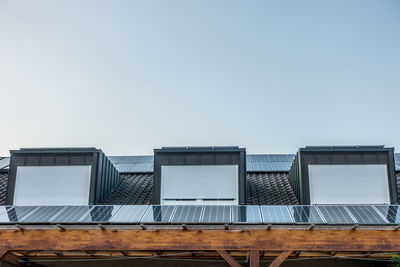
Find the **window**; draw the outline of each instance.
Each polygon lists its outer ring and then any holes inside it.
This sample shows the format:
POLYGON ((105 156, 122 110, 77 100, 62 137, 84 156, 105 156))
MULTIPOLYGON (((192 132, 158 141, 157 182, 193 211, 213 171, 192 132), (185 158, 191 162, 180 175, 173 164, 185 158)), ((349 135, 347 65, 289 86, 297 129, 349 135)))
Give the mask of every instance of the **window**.
POLYGON ((162 166, 161 183, 161 204, 166 205, 170 204, 194 205, 227 205, 231 204, 238 205, 238 165, 197 165, 199 166, 183 165, 179 166, 175 165, 173 166, 162 166))
POLYGON ((14 198, 14 205, 89 205, 89 193, 91 166, 83 165, 85 166, 18 166, 17 171, 14 198))
POLYGON ((390 204, 390 199, 387 170, 386 164, 352 164, 350 165, 309 165, 310 204, 390 204))

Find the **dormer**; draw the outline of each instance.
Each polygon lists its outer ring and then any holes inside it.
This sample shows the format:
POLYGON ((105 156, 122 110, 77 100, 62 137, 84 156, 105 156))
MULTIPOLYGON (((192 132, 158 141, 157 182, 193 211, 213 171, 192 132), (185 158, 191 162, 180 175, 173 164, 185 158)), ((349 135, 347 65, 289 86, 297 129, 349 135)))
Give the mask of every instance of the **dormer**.
POLYGON ((172 205, 232 205, 245 204, 246 168, 246 152, 244 148, 234 147, 162 147, 164 148, 154 150, 154 169, 153 204, 172 205))
POLYGON ((310 204, 397 204, 397 195, 394 160, 394 149, 381 146, 335 146, 333 147, 310 147, 300 148, 297 153, 295 161, 289 173, 289 180, 301 204, 307 205, 310 204))
POLYGON ((7 205, 27 206, 32 205, 80 205, 101 204, 102 202, 121 181, 121 177, 119 173, 100 149, 90 148, 36 148, 32 149, 23 149, 10 151, 11 156, 6 201, 7 205))

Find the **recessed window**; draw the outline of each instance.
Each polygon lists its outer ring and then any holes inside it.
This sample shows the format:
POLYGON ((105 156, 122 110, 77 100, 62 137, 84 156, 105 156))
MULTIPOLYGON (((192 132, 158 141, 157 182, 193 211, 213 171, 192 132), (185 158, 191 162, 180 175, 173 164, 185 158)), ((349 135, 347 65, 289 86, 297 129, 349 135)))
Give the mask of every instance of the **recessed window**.
POLYGON ((309 165, 310 198, 311 204, 389 204, 390 200, 387 170, 387 166, 383 164, 377 165, 309 165))
POLYGON ((89 199, 90 178, 91 166, 19 166, 17 169, 16 181, 14 197, 14 205, 88 205, 89 199))
POLYGON ((6 205, 86 205, 101 204, 104 200, 118 185, 122 178, 116 169, 105 154, 100 149, 92 148, 23 148, 19 150, 10 150, 11 157, 6 199, 6 205))
POLYGON ((203 205, 238 204, 238 165, 211 165, 187 166, 162 166, 161 193, 161 204, 196 204, 203 205))
POLYGON ((289 173, 289 180, 295 193, 301 204, 307 205, 312 204, 392 204, 397 203, 397 192, 394 162, 394 149, 381 146, 324 146, 322 147, 310 147, 300 148, 289 173))
POLYGON ((154 204, 171 205, 241 205, 245 204, 246 198, 245 194, 246 190, 246 152, 244 148, 234 147, 177 147, 167 148, 154 149, 154 168, 153 201, 154 204))

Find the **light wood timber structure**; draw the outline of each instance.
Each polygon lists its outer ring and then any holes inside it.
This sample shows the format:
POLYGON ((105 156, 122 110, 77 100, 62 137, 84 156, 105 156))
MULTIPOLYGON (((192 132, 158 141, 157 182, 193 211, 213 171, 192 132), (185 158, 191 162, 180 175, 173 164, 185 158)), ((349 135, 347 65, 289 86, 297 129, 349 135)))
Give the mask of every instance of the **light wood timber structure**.
POLYGON ((34 263, 36 259, 98 258, 154 256, 184 257, 221 257, 231 266, 242 266, 237 259, 246 257, 249 253, 249 266, 259 266, 260 259, 271 259, 271 266, 279 266, 286 258, 301 257, 352 257, 387 258, 400 252, 400 232, 394 227, 382 227, 376 226, 360 227, 355 230, 343 227, 320 228, 316 227, 312 229, 296 227, 274 227, 269 230, 263 229, 253 229, 249 226, 238 229, 225 230, 221 227, 213 229, 196 229, 191 227, 185 230, 158 226, 147 227, 143 230, 136 226, 110 225, 100 227, 92 225, 65 225, 61 231, 57 226, 45 225, 28 225, 18 228, 12 225, 0 226, 0 261, 21 265, 30 261, 34 263))

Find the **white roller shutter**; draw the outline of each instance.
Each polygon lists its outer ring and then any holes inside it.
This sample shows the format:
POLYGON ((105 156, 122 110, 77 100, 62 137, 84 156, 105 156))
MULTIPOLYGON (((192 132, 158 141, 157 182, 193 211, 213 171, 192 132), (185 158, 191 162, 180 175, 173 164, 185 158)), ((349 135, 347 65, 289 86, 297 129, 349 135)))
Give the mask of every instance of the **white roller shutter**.
POLYGON ((185 165, 183 166, 162 166, 161 189, 161 204, 201 204, 205 205, 232 204, 238 204, 238 165, 205 165, 197 166, 185 165))
POLYGON ((390 204, 390 199, 388 181, 387 169, 386 165, 369 165, 363 164, 361 165, 309 165, 309 174, 310 200, 311 204, 390 204))
POLYGON ((89 193, 91 166, 19 166, 17 169, 16 182, 14 194, 14 205, 88 205, 89 201, 89 193))

